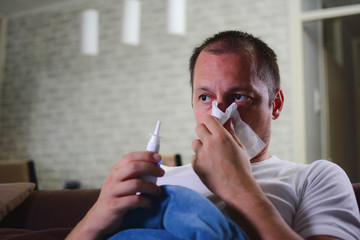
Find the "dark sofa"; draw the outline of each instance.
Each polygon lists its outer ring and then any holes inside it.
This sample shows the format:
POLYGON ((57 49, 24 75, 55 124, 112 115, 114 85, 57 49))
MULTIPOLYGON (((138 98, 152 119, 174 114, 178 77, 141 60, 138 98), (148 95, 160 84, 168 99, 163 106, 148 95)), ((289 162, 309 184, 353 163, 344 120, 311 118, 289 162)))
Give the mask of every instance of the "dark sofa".
POLYGON ((0 223, 0 239, 5 240, 18 240, 23 239, 30 240, 35 239, 47 240, 64 239, 74 226, 83 218, 86 213, 99 197, 100 189, 84 190, 45 190, 33 191, 24 201, 24 202, 7 215, 0 223))
MULTIPOLYGON (((26 198, 24 202, 7 215, 0 223, 0 239, 5 240, 20 240, 24 239, 29 240, 35 239, 50 240, 64 239, 71 230, 83 217, 97 199, 100 191, 99 189, 94 189, 90 190, 63 190, 45 191, 47 190, 34 191, 26 198)), ((360 182, 353 185, 358 204, 360 207, 360 182)))

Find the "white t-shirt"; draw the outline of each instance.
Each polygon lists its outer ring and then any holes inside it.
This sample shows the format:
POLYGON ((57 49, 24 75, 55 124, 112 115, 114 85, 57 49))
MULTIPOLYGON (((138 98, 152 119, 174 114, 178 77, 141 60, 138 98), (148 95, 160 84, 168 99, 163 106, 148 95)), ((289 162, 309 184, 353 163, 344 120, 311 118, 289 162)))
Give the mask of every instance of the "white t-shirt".
MULTIPOLYGON (((292 229, 304 238, 315 235, 329 235, 348 240, 353 239, 360 239, 360 220, 359 211, 351 183, 343 170, 335 164, 325 160, 319 160, 309 164, 299 164, 292 162, 278 159, 274 156, 266 160, 252 164, 253 175, 265 194, 274 205, 292 229)), ((212 201, 222 210, 225 205, 223 202, 208 190, 195 173, 190 164, 179 167, 167 167, 163 166, 166 172, 163 178, 158 178, 157 185, 178 185, 190 188, 198 192, 212 201)))

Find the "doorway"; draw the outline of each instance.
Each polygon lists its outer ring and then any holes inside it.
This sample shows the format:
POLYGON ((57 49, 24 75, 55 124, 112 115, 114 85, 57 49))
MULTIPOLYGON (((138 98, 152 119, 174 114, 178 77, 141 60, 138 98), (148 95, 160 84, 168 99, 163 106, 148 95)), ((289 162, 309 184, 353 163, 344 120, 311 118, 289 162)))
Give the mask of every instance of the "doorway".
POLYGON ((360 122, 359 113, 360 109, 359 96, 359 79, 357 75, 360 65, 358 60, 360 56, 357 43, 360 38, 360 15, 353 15, 324 21, 324 53, 325 93, 325 99, 327 111, 326 122, 328 134, 327 143, 327 156, 333 161, 340 165, 348 174, 352 181, 359 181, 360 165, 360 153, 359 149, 360 137, 360 122))
POLYGON ((352 182, 360 182, 360 14, 352 14, 311 21, 303 22, 304 68, 306 110, 306 123, 307 135, 306 139, 307 153, 307 158, 313 160, 324 158, 332 161, 336 163, 345 170, 352 182))

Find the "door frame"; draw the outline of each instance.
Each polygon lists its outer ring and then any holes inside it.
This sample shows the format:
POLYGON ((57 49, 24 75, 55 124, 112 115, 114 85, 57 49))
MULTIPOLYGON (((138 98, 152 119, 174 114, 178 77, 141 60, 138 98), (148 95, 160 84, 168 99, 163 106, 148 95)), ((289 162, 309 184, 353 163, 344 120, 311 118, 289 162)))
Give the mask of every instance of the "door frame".
MULTIPOLYGON (((292 121, 292 160, 296 162, 305 163, 310 161, 307 157, 307 150, 306 143, 308 138, 311 137, 306 134, 306 110, 305 101, 307 96, 305 92, 304 65, 304 46, 303 42, 304 32, 304 23, 314 21, 360 14, 360 4, 355 4, 344 6, 331 8, 302 11, 302 0, 293 0, 288 3, 289 13, 289 22, 291 49, 290 53, 291 63, 290 70, 291 81, 292 121)), ((326 131, 322 131, 321 137, 322 157, 325 157, 327 150, 326 137, 326 131)), ((326 103, 322 103, 323 108, 326 103)))

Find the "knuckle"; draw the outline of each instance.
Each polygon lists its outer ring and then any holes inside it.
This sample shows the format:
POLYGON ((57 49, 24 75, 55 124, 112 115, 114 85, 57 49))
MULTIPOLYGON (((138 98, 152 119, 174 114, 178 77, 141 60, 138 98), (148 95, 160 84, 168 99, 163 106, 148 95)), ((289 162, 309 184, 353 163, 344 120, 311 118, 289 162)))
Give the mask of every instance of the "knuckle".
POLYGON ((221 143, 226 143, 228 141, 228 137, 224 132, 216 131, 217 132, 213 133, 214 136, 217 140, 218 141, 221 143))
POLYGON ((200 140, 196 139, 192 141, 192 148, 195 152, 197 150, 198 142, 200 140))
POLYGON ((135 206, 137 206, 141 201, 142 197, 139 195, 133 195, 131 199, 129 199, 129 204, 131 204, 135 206))
POLYGON ((111 209, 113 209, 117 208, 119 204, 118 201, 114 198, 108 198, 106 201, 106 206, 111 209))
POLYGON ((142 158, 143 158, 143 154, 140 152, 131 152, 123 156, 123 158, 119 161, 126 163, 124 164, 131 162, 135 161, 133 160, 138 160, 142 158))
POLYGON ((211 121, 212 117, 211 115, 207 115, 204 117, 204 121, 207 122, 211 121))
POLYGON ((129 174, 133 175, 138 173, 140 168, 138 164, 134 162, 130 163, 127 165, 127 167, 129 174))
POLYGON ((139 179, 133 179, 131 182, 131 188, 135 190, 139 189, 139 187, 140 189, 142 185, 142 181, 139 179))
POLYGON ((131 157, 130 157, 132 153, 127 153, 129 154, 124 155, 119 162, 126 162, 130 161, 131 157))

